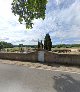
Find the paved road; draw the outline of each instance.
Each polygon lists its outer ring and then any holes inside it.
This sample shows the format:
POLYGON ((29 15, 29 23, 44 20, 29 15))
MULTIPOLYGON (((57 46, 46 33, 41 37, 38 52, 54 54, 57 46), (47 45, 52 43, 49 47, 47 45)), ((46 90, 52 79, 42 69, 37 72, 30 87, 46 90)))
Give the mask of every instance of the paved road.
POLYGON ((0 64, 0 92, 80 92, 80 75, 78 74, 74 74, 58 72, 53 72, 44 70, 30 69, 25 67, 13 65, 0 64))

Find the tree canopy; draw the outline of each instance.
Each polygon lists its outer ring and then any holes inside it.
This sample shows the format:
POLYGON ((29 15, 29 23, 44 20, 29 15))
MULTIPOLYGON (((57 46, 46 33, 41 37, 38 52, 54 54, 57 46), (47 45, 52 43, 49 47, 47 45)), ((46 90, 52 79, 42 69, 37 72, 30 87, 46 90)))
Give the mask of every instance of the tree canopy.
POLYGON ((51 39, 49 34, 46 34, 44 41, 44 49, 50 51, 51 51, 52 45, 51 39))
POLYGON ((12 9, 12 13, 16 14, 14 15, 19 15, 19 22, 21 23, 25 22, 26 26, 26 28, 29 28, 27 29, 32 28, 33 24, 33 20, 36 19, 40 18, 45 19, 45 13, 47 0, 13 0, 12 4, 12 8, 10 9, 12 9))
POLYGON ((13 48, 13 44, 2 41, 0 43, 0 49, 7 48, 13 48))

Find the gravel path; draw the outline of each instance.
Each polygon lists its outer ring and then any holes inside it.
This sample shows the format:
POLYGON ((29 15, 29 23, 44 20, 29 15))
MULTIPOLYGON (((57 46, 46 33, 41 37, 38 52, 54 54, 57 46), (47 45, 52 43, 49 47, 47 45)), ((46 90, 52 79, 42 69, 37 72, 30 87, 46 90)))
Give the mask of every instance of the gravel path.
POLYGON ((50 64, 52 65, 38 63, 26 62, 17 61, 11 60, 4 60, 0 59, 0 63, 4 64, 8 64, 15 65, 28 67, 32 68, 41 69, 55 71, 63 71, 67 72, 80 73, 80 66, 69 66, 57 64, 50 64))

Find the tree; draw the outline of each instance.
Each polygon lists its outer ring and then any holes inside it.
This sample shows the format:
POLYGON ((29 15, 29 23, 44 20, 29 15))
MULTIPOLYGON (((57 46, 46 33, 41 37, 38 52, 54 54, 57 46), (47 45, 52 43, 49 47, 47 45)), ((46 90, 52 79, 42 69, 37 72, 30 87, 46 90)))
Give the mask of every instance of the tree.
POLYGON ((0 43, 0 50, 3 49, 3 44, 0 43))
POLYGON ((38 49, 43 49, 43 46, 42 39, 40 43, 38 40, 38 49))
POLYGON ((40 47, 40 42, 38 40, 38 50, 40 47))
POLYGON ((24 52, 24 48, 23 47, 24 45, 23 44, 19 44, 19 48, 20 52, 24 52))
POLYGON ((10 43, 6 43, 8 42, 1 41, 0 44, 1 47, 6 48, 13 48, 13 45, 10 43))
POLYGON ((20 23, 25 22, 26 26, 26 28, 29 28, 27 29, 32 28, 33 22, 31 22, 35 19, 41 18, 44 19, 45 17, 45 13, 47 0, 13 0, 12 4, 12 8, 10 9, 12 9, 12 13, 14 13, 14 15, 19 15, 19 21, 20 23))
POLYGON ((43 50, 43 44, 41 39, 41 47, 43 50))
POLYGON ((51 39, 49 34, 46 34, 44 41, 44 49, 50 51, 51 51, 52 45, 51 39))

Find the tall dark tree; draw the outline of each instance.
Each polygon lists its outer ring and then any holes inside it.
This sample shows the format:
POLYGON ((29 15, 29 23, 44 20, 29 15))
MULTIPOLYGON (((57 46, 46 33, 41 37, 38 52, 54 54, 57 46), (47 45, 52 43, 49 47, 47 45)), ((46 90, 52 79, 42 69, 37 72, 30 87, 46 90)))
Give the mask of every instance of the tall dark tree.
POLYGON ((40 43, 38 39, 38 49, 43 49, 43 46, 42 39, 40 43))
POLYGON ((46 34, 44 41, 44 49, 50 51, 51 51, 52 45, 51 39, 49 34, 46 34))
POLYGON ((40 47, 40 43, 38 39, 38 50, 40 47))
POLYGON ((32 28, 33 22, 31 22, 35 19, 41 18, 44 19, 45 17, 45 13, 47 0, 13 0, 12 4, 12 8, 11 8, 13 13, 16 15, 19 15, 19 21, 20 23, 25 22, 26 26, 26 28, 32 28))
POLYGON ((43 50, 43 44, 41 39, 41 47, 43 50))

